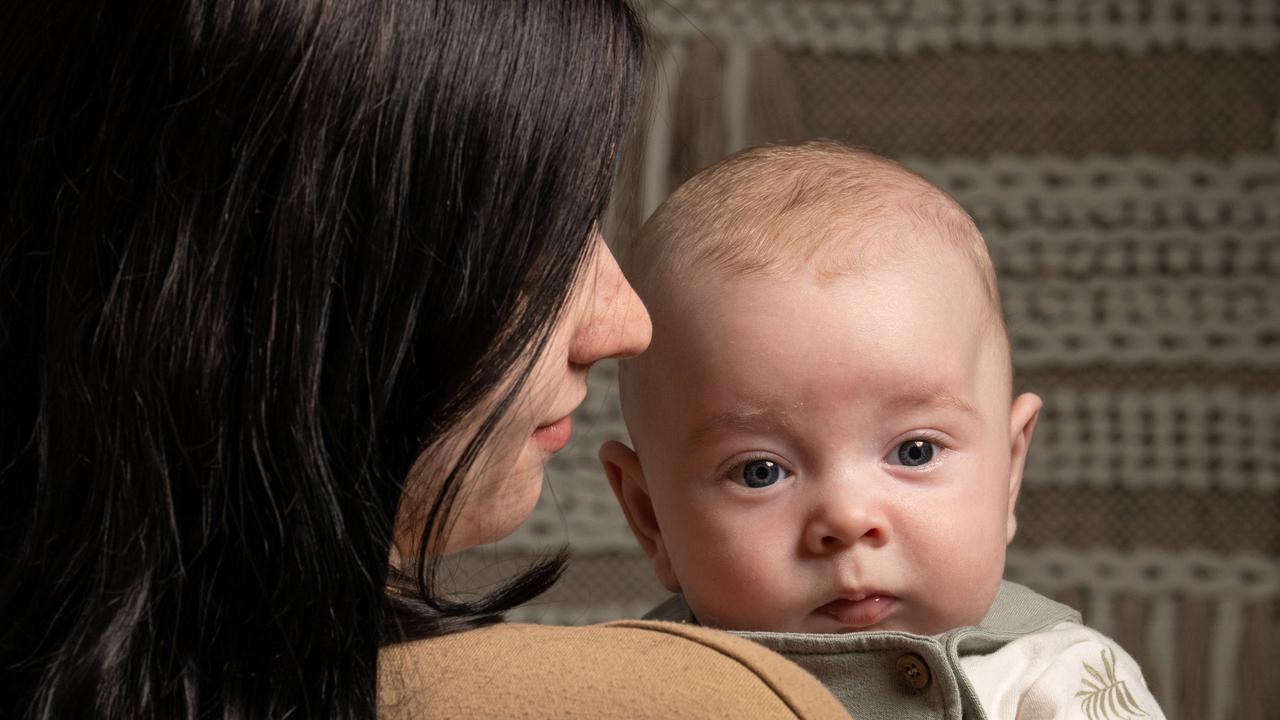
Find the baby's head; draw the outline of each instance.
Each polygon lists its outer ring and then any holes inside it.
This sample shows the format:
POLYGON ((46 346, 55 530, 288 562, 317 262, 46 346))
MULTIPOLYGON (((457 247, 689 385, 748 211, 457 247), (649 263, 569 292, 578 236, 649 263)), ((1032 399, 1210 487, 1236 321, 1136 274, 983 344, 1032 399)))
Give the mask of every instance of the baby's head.
POLYGON ((749 150, 730 157, 687 182, 656 211, 625 258, 625 269, 652 314, 654 333, 650 351, 620 367, 621 401, 635 451, 615 442, 601 448, 601 460, 633 530, 666 588, 682 592, 700 623, 727 629, 814 632, 894 629, 929 635, 982 620, 997 591, 1015 524, 1013 510, 1040 400, 1031 394, 1012 399, 1011 361, 993 269, 983 239, 967 214, 942 191, 892 161, 825 141, 798 146, 749 150))

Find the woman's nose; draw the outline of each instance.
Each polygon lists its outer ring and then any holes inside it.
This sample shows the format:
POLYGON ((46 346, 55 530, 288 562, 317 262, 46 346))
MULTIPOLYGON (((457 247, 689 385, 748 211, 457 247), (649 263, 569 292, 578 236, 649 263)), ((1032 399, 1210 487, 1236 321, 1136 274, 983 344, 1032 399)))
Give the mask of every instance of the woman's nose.
POLYGON ((809 552, 818 555, 834 553, 858 544, 882 545, 890 539, 887 518, 874 498, 862 493, 851 493, 846 490, 831 493, 828 497, 820 499, 811 512, 804 533, 804 545, 809 552))
POLYGON ((584 305, 569 348, 569 362, 586 367, 601 359, 629 357, 640 353, 649 345, 652 329, 650 317, 642 302, 624 276, 613 255, 597 233, 592 265, 583 276, 584 305))

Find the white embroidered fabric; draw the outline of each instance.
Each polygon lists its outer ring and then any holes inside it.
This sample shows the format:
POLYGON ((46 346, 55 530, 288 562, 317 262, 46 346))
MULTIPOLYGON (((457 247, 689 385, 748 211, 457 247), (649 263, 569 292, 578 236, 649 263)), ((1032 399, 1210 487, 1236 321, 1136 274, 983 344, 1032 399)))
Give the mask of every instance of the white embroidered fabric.
POLYGON ((1130 720, 1146 717, 1152 720, 1164 720, 1162 708, 1149 691, 1140 667, 1128 653, 1109 638, 1088 627, 1073 623, 1063 623, 1050 629, 1018 638, 991 654, 961 657, 960 663, 990 720, 1096 720, 1100 718, 1130 720))

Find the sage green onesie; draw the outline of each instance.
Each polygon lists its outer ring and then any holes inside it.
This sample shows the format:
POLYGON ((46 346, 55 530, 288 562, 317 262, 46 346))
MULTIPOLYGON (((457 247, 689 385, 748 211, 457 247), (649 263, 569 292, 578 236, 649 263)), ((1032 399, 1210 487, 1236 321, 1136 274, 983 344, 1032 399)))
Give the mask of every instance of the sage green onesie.
MULTIPOLYGON (((1095 720, 1122 720, 1163 717, 1134 660, 1108 638, 1080 624, 1079 612, 1006 580, 982 623, 931 636, 876 631, 833 634, 734 632, 778 652, 818 677, 858 720, 907 720, 924 719, 969 720, 996 717, 1084 718, 1095 720)), ((646 615, 646 619, 697 623, 682 596, 676 595, 646 615)))

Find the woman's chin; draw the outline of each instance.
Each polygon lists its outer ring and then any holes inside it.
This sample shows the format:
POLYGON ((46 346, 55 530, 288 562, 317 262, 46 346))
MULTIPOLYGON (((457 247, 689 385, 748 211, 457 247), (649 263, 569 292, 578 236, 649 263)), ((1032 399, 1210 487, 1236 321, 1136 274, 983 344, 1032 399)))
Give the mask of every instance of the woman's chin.
POLYGON ((464 499, 445 548, 445 554, 451 554, 476 546, 494 543, 506 538, 515 532, 531 516, 540 496, 544 477, 543 463, 539 461, 530 463, 521 462, 507 479, 505 493, 477 495, 469 502, 464 499))

